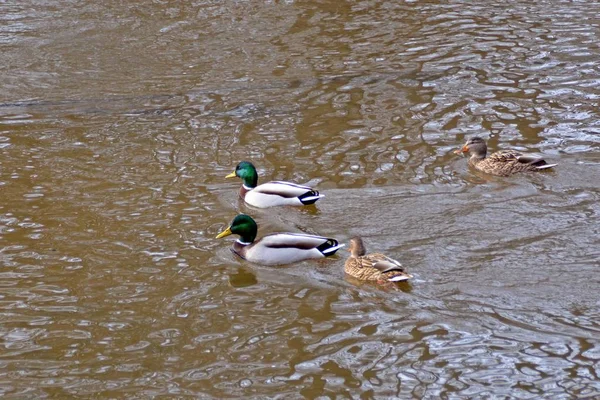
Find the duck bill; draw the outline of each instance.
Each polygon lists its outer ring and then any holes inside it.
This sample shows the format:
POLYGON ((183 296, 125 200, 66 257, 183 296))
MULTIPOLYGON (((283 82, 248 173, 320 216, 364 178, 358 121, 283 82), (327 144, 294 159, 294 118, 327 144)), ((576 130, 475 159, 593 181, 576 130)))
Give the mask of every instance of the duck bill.
POLYGON ((469 147, 466 145, 465 144, 462 148, 454 151, 455 154, 460 154, 465 153, 469 151, 469 147))
POLYGON ((235 171, 231 173, 226 176, 225 178, 231 178, 236 177, 236 175, 235 171))
POLYGON ((228 227, 228 228, 216 236, 217 240, 219 238, 222 238, 228 236, 232 234, 231 227, 228 227))

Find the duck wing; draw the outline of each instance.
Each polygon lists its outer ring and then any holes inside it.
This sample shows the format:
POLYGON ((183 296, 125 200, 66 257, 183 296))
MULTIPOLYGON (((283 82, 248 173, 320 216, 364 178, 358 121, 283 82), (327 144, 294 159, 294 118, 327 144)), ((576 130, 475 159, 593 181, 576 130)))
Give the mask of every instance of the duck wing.
POLYGON ((519 163, 523 164, 534 165, 545 165, 546 163, 541 156, 533 154, 517 154, 516 159, 519 163))
POLYGON ((371 266, 381 272, 385 272, 398 271, 404 272, 402 264, 396 260, 393 259, 382 254, 374 254, 369 257, 372 264, 371 266))
POLYGON ((376 275, 377 279, 384 279, 391 282, 400 282, 412 278, 412 275, 407 273, 399 262, 384 255, 379 253, 375 253, 359 258, 358 262, 362 268, 365 268, 378 271, 376 275))
POLYGON ((345 244, 339 244, 337 240, 320 236, 291 233, 277 233, 275 234, 267 235, 250 246, 245 252, 245 256, 248 261, 269 265, 277 265, 293 263, 310 259, 327 257, 332 255, 345 244))
POLYGON ((340 245, 338 241, 334 239, 320 236, 296 233, 278 233, 264 236, 260 241, 261 246, 271 249, 284 249, 309 250, 316 249, 324 255, 326 256, 334 254, 339 248, 344 247, 344 243, 340 245))
POLYGON ((272 181, 258 186, 246 193, 245 198, 249 204, 259 207, 265 207, 281 205, 307 205, 315 203, 319 199, 323 197, 318 191, 306 186, 295 184, 290 182, 280 181, 272 181))
POLYGON ((558 164, 548 164, 541 156, 533 154, 522 154, 516 158, 519 163, 531 165, 539 169, 543 169, 552 168, 558 164))
POLYGON ((260 185, 252 190, 261 193, 271 195, 276 195, 281 196, 286 198, 290 198, 302 196, 308 192, 314 192, 317 196, 319 192, 307 186, 300 185, 289 182, 281 181, 272 181, 260 185))
POLYGON ((504 150, 492 154, 488 158, 490 162, 499 163, 517 163, 523 165, 530 165, 538 169, 542 169, 551 168, 558 164, 548 164, 540 155, 532 154, 524 154, 514 150, 504 150))
POLYGON ((521 153, 513 150, 502 150, 497 152, 493 153, 486 158, 487 161, 491 163, 506 163, 517 162, 519 157, 523 156, 521 153))

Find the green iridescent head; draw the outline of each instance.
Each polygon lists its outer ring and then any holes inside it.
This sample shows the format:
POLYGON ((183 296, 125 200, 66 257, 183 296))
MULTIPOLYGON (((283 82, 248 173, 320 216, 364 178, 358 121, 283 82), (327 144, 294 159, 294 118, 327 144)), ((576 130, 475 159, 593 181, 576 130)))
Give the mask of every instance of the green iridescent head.
POLYGON ((239 235, 241 242, 247 243, 251 243, 255 240, 257 233, 257 225, 255 221, 249 216, 245 214, 238 214, 233 220, 228 228, 219 234, 216 238, 220 238, 228 236, 232 234, 239 235))
POLYGON ((245 161, 241 161, 236 167, 235 171, 225 177, 227 178, 236 177, 236 176, 242 179, 244 185, 248 188, 253 188, 257 187, 258 177, 256 169, 252 163, 245 161))

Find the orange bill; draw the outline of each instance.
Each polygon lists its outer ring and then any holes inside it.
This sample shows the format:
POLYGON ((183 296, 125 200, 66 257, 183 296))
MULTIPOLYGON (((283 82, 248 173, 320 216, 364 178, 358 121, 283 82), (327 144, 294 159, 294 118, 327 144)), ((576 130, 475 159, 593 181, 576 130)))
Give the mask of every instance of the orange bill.
POLYGON ((455 154, 461 154, 469 151, 469 147, 466 145, 465 144, 462 148, 454 151, 455 154))

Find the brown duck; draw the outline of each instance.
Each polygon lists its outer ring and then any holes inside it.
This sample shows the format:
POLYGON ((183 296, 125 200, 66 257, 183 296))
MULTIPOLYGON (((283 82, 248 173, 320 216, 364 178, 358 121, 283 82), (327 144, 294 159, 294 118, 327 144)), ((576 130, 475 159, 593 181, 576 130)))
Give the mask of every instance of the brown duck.
POLYGON ((349 251, 352 255, 346 260, 344 269, 345 273, 359 280, 368 281, 375 281, 379 283, 404 281, 413 277, 405 272, 401 264, 397 261, 379 253, 367 254, 365 247, 361 238, 359 236, 351 238, 349 251))
POLYGON ((469 152, 470 156, 468 163, 475 168, 486 173, 499 176, 509 176, 516 173, 523 172, 539 171, 551 168, 558 164, 548 164, 543 158, 533 155, 528 155, 512 150, 504 150, 493 153, 486 157, 487 153, 487 146, 484 140, 479 137, 471 137, 461 149, 455 151, 456 155, 469 152))

